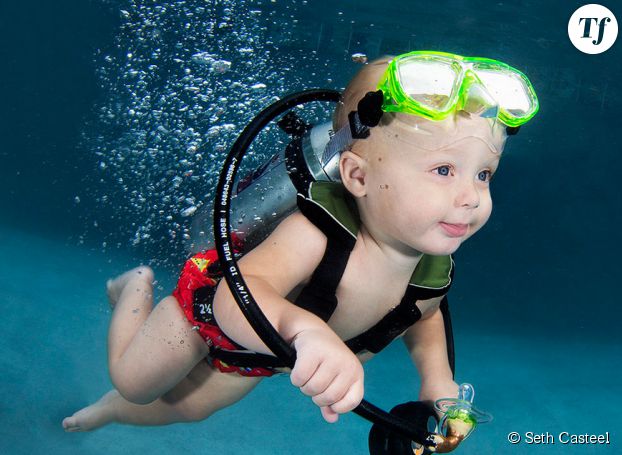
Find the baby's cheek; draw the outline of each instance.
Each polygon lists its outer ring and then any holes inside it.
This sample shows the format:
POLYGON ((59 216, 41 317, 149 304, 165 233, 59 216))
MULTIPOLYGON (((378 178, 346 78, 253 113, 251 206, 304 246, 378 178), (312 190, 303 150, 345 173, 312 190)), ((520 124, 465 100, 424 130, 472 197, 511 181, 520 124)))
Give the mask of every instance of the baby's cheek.
POLYGON ((475 231, 475 232, 486 224, 490 218, 492 210, 492 204, 490 200, 484 201, 480 205, 479 209, 477 225, 475 231))

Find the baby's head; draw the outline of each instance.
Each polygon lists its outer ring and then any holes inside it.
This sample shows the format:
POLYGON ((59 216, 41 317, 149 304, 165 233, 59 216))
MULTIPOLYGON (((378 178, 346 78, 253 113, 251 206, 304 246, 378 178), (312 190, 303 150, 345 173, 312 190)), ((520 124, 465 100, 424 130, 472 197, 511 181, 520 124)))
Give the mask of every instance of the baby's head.
MULTIPOLYGON (((379 147, 386 146, 387 136, 411 144, 417 148, 431 151, 443 148, 451 144, 471 137, 476 138, 488 145, 492 152, 500 154, 503 150, 507 136, 506 127, 495 118, 486 118, 474 115, 464 110, 457 110, 441 121, 430 120, 419 115, 391 112, 384 112, 378 126, 371 129, 371 137, 363 140, 355 140, 348 149, 362 156, 377 151, 379 147), (385 136, 378 135, 381 131, 385 136)), ((377 90, 378 84, 387 69, 392 56, 384 56, 365 65, 348 84, 333 115, 333 130, 337 131, 348 124, 348 113, 357 110, 359 101, 364 98, 366 94, 377 90)))
MULTIPOLYGON (((407 253, 411 250, 436 255, 452 254, 460 244, 483 226, 489 218, 492 207, 489 186, 490 178, 496 169, 507 138, 506 127, 487 107, 486 116, 477 115, 478 109, 463 103, 474 114, 458 108, 442 120, 434 120, 410 113, 383 112, 379 125, 371 128, 369 137, 355 140, 340 156, 340 171, 343 184, 355 198, 363 224, 374 237, 407 253)), ((347 86, 333 120, 335 132, 348 124, 348 113, 357 110, 358 103, 367 93, 376 91, 392 57, 384 57, 365 65, 347 86)))

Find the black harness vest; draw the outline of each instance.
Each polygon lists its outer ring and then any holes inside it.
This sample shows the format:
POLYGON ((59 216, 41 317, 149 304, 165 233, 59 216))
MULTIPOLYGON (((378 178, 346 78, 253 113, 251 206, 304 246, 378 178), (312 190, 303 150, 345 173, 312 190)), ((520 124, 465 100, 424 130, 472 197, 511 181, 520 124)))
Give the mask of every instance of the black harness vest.
MULTIPOLYGON (((299 210, 327 236, 327 245, 324 256, 312 275, 310 281, 303 289, 295 301, 296 305, 313 313, 325 321, 329 320, 337 306, 336 291, 345 270, 350 254, 356 243, 356 236, 360 222, 356 205, 353 199, 341 184, 330 182, 313 182, 309 187, 307 195, 299 193, 297 197, 297 203, 299 210)), ((450 288, 454 271, 454 263, 450 256, 431 256, 423 255, 401 300, 400 304, 389 311, 382 319, 369 329, 355 337, 346 341, 346 345, 355 353, 366 351, 377 353, 421 318, 421 312, 416 304, 417 300, 424 300, 445 295, 450 288)), ((215 350, 210 354, 229 364, 239 366, 272 368, 285 366, 280 360, 273 356, 246 351, 240 345, 241 351, 233 351, 215 350)), ((445 318, 445 326, 448 339, 448 350, 453 351, 453 340, 449 347, 451 329, 446 299, 441 306, 445 318)), ((453 371, 453 352, 451 352, 450 361, 453 371)))

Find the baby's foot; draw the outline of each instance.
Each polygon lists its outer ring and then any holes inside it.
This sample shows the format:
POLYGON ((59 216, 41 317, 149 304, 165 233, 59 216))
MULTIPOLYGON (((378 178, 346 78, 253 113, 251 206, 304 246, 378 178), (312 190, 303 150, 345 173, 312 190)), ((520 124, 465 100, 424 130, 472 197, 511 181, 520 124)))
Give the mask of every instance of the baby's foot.
POLYGON ((146 281, 151 285, 153 283, 154 277, 153 271, 147 266, 139 266, 120 275, 115 278, 108 280, 106 284, 109 301, 111 307, 115 306, 119 299, 123 290, 130 280, 135 279, 140 279, 146 281))
POLYGON ((113 421, 113 402, 119 395, 115 389, 106 394, 95 403, 78 411, 71 416, 63 419, 62 426, 66 432, 72 432, 91 431, 107 424, 113 421))

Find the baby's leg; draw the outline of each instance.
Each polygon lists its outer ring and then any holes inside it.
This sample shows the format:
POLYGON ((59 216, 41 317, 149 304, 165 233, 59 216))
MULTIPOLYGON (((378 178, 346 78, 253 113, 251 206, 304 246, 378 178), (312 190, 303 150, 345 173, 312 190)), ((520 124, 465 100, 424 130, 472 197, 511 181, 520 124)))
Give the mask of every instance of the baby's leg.
POLYGON ((200 362, 178 385, 158 399, 148 405, 137 405, 126 400, 115 390, 110 391, 96 403, 81 410, 63 420, 63 426, 66 431, 86 431, 95 429, 112 422, 140 425, 164 425, 173 423, 203 420, 215 412, 236 402, 247 394, 259 383, 261 378, 251 378, 233 374, 221 373, 204 362, 200 362))
POLYGON ((109 283, 109 294, 113 303, 115 296, 115 288, 118 299, 114 307, 108 338, 108 360, 111 379, 118 392, 128 401, 138 404, 148 404, 165 394, 186 377, 195 366, 204 358, 208 351, 207 345, 201 336, 192 329, 174 296, 165 298, 152 311, 152 288, 153 274, 148 267, 140 267, 124 274, 109 283))

